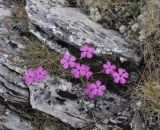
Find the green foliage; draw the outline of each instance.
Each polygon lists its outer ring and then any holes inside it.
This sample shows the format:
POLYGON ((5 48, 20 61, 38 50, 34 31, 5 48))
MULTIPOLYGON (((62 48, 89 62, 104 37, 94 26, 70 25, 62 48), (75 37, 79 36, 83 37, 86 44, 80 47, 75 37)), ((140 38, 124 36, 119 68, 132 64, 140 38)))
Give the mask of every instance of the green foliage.
POLYGON ((56 52, 52 50, 51 50, 44 45, 38 40, 35 38, 33 38, 29 44, 28 44, 26 48, 22 53, 23 58, 24 56, 25 62, 24 64, 29 68, 36 68, 36 67, 41 65, 42 66, 47 70, 48 70, 51 75, 57 75, 62 78, 65 78, 69 80, 72 80, 72 78, 69 73, 70 72, 65 71, 60 64, 60 61, 61 55, 60 55, 56 52))

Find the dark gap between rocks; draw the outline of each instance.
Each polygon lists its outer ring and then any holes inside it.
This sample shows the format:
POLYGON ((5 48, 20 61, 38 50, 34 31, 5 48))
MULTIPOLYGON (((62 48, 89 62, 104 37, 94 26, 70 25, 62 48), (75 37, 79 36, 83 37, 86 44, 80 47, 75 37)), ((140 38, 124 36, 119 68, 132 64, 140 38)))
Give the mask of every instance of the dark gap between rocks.
POLYGON ((66 91, 64 91, 60 90, 56 93, 63 98, 68 98, 66 99, 75 100, 79 98, 77 96, 66 91))

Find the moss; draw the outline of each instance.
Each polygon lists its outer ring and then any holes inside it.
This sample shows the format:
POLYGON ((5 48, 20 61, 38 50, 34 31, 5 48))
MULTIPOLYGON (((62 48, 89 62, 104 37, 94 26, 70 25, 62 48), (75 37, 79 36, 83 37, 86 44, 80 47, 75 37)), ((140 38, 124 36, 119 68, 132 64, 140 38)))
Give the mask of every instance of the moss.
POLYGON ((5 21, 6 27, 10 28, 10 30, 18 32, 21 34, 24 33, 29 32, 28 25, 27 15, 25 9, 26 8, 22 5, 19 5, 12 9, 12 15, 6 18, 6 23, 5 21))
POLYGON ((44 68, 48 70, 51 75, 55 75, 66 79, 71 80, 72 78, 69 73, 70 72, 65 71, 60 64, 60 61, 61 55, 56 52, 52 50, 51 50, 42 44, 38 39, 34 38, 32 38, 32 39, 28 44, 26 48, 22 53, 22 55, 25 60, 25 62, 23 64, 27 66, 29 68, 35 68, 40 65, 44 67, 44 68))

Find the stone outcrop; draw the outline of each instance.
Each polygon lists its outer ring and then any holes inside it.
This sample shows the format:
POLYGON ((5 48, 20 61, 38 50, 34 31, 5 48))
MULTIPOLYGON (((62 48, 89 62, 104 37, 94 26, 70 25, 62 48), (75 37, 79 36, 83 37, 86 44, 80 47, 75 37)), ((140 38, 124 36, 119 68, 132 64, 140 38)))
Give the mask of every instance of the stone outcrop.
MULTIPOLYGON (((26 42, 22 36, 18 33, 13 33, 13 30, 7 27, 5 22, 5 18, 11 15, 11 8, 2 7, 0 9, 3 13, 1 19, 1 24, 0 33, 4 35, 0 35, 0 96, 3 101, 10 105, 9 106, 7 116, 4 111, 4 117, 6 120, 2 125, 2 129, 11 129, 15 130, 20 129, 29 130, 34 128, 30 123, 30 121, 25 120, 25 119, 13 111, 17 109, 18 113, 20 108, 15 107, 19 105, 21 106, 25 106, 29 107, 30 105, 35 109, 39 110, 56 118, 63 122, 68 124, 75 128, 81 128, 94 123, 94 120, 98 118, 108 119, 112 117, 113 118, 115 113, 120 113, 126 110, 128 106, 127 101, 116 95, 112 93, 108 92, 96 103, 96 102, 89 103, 84 96, 82 92, 83 87, 79 84, 75 85, 63 79, 54 76, 48 77, 46 81, 38 84, 34 86, 29 86, 29 90, 22 80, 22 76, 25 70, 25 66, 23 67, 18 66, 17 62, 23 61, 18 53, 24 48, 25 48, 26 42), (10 121, 14 119, 13 126, 10 121)), ((2 105, 2 113, 5 109, 2 105)), ((28 113, 25 114, 28 116, 28 113)))
MULTIPOLYGON (((0 97, 1 101, 4 105, 0 104, 0 114, 2 115, 1 119, 6 121, 0 123, 1 124, 0 129, 9 130, 32 130, 35 128, 31 122, 33 117, 19 107, 31 109, 29 111, 38 110, 59 120, 75 128, 82 128, 94 124, 100 120, 104 124, 111 124, 103 129, 112 128, 113 123, 116 130, 118 124, 128 125, 131 120, 131 115, 128 108, 130 108, 130 103, 125 99, 115 94, 108 91, 101 97, 93 101, 88 101, 86 96, 82 93, 84 85, 68 82, 66 79, 62 79, 56 76, 48 76, 45 81, 28 87, 22 82, 22 76, 27 67, 17 64, 21 61, 24 61, 19 52, 21 52, 29 42, 29 39, 17 31, 12 31, 15 28, 14 23, 10 23, 12 27, 8 27, 6 24, 6 17, 10 17, 12 13, 9 2, 0 6, 0 59, 0 97)), ((108 55, 114 59, 118 58, 122 61, 128 61, 137 67, 140 63, 141 57, 137 55, 133 48, 132 50, 129 44, 116 32, 112 30, 106 30, 101 26, 93 22, 84 14, 78 9, 74 7, 75 3, 70 1, 60 0, 27 0, 27 4, 26 8, 29 20, 30 30, 33 34, 52 49, 55 50, 61 54, 67 51, 68 45, 74 47, 80 48, 79 47, 86 42, 92 43, 97 49, 96 55, 106 59, 108 55)), ((48 126, 44 126, 44 130, 53 129, 55 128, 48 126)), ((96 128, 103 128, 99 124, 96 128)), ((0 3, 5 2, 0 0, 0 3)))
MULTIPOLYGON (((109 57, 116 61, 118 59, 122 62, 128 62, 134 68, 139 67, 141 60, 141 56, 136 53, 135 48, 131 47, 131 45, 124 40, 120 34, 113 30, 105 29, 100 25, 94 22, 87 17, 82 11, 75 7, 74 2, 63 0, 58 1, 56 0, 27 0, 26 5, 26 10, 30 26, 30 31, 41 41, 52 49, 62 54, 67 51, 68 47, 77 48, 81 47, 84 43, 90 43, 97 48, 96 55, 104 59, 105 60, 109 57)), ((110 92, 106 92, 104 96, 96 101, 91 103, 85 101, 84 95, 82 93, 83 86, 79 84, 76 85, 68 82, 65 80, 54 76, 48 78, 44 83, 40 83, 34 86, 29 86, 30 94, 30 101, 33 108, 41 111, 53 116, 75 128, 82 128, 90 124, 95 122, 95 119, 108 119, 114 123, 116 122, 121 123, 126 121, 131 117, 123 117, 123 114, 129 106, 126 100, 110 92), (118 118, 113 116, 119 114, 118 118)), ((129 77, 134 79, 131 81, 136 81, 138 76, 134 73, 129 77)))
POLYGON ((128 104, 126 100, 112 93, 108 92, 106 92, 102 98, 97 100, 97 101, 91 103, 86 100, 86 102, 84 97, 86 97, 82 94, 83 88, 83 86, 77 85, 75 85, 57 77, 49 77, 44 83, 40 83, 34 86, 30 86, 29 88, 30 92, 30 101, 33 108, 37 109, 53 116, 70 125, 75 128, 82 128, 87 126, 94 122, 94 118, 97 119, 110 119, 115 114, 121 113, 122 112, 126 110, 129 104, 128 104))
POLYGON ((96 53, 97 55, 105 58, 105 60, 107 56, 111 56, 114 60, 115 58, 112 57, 117 57, 122 61, 127 61, 131 62, 132 65, 138 66, 141 60, 141 58, 136 52, 134 48, 131 48, 131 45, 124 40, 116 31, 105 29, 100 25, 96 23, 95 23, 91 20, 82 12, 77 8, 74 7, 69 4, 71 3, 64 0, 59 1, 55 0, 27 0, 27 4, 26 9, 28 16, 30 24, 30 31, 35 35, 42 41, 46 43, 50 46, 57 51, 57 49, 55 43, 55 39, 65 42, 63 45, 67 45, 68 44, 77 48, 81 46, 85 43, 89 43, 93 44, 96 48, 97 49, 96 53))

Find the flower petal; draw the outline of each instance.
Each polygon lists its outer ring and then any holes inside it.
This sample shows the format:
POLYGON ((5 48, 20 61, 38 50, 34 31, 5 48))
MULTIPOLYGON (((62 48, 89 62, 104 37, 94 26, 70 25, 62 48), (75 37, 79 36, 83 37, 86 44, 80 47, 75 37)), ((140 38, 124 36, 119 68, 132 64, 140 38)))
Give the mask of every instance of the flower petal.
POLYGON ((103 64, 103 68, 106 69, 110 68, 109 67, 108 64, 103 64))
POLYGON ((92 90, 96 89, 96 85, 93 83, 89 84, 86 86, 91 90, 92 90))
POLYGON ((88 51, 94 54, 96 50, 94 47, 89 47, 88 49, 90 50, 88 51))
POLYGON ((76 59, 76 57, 75 56, 71 56, 70 59, 70 61, 75 61, 76 59))
POLYGON ((111 62, 109 61, 107 61, 107 65, 110 66, 111 66, 111 62))
POLYGON ((99 80, 97 80, 96 83, 97 86, 99 86, 103 83, 99 80))
POLYGON ((91 76, 92 78, 93 73, 90 71, 88 71, 85 75, 85 76, 88 80, 91 76))
POLYGON ((83 45, 80 49, 80 51, 87 51, 88 47, 87 45, 83 45))
POLYGON ((69 67, 69 66, 68 62, 67 62, 63 65, 64 69, 68 69, 69 67))
POLYGON ((97 91, 97 96, 102 96, 104 92, 99 89, 97 91))
POLYGON ((81 57, 84 58, 87 56, 87 52, 81 52, 81 57))
POLYGON ((75 79, 76 78, 79 78, 80 76, 79 72, 77 70, 74 74, 75 79))
POLYGON ((45 69, 42 73, 45 77, 48 73, 47 69, 46 71, 45 69))
POLYGON ((42 72, 44 70, 42 66, 39 66, 39 68, 38 66, 36 70, 39 72, 42 72))
POLYGON ((127 72, 123 74, 122 77, 124 78, 128 78, 129 76, 129 74, 127 72))
POLYGON ((69 63, 70 67, 73 67, 71 68, 75 67, 76 63, 71 61, 69 63))
POLYGON ((90 52, 86 52, 87 58, 92 58, 92 54, 90 52))
POLYGON ((81 70, 80 71, 81 76, 85 76, 86 72, 87 71, 81 70))
POLYGON ((119 67, 118 71, 121 76, 124 72, 124 69, 120 68, 119 67))
POLYGON ((88 97, 92 99, 96 96, 97 96, 97 90, 95 89, 89 93, 88 96, 88 97))
POLYGON ((63 64, 67 62, 67 60, 63 58, 60 60, 60 64, 63 64))
POLYGON ((76 63, 75 67, 80 70, 81 66, 79 63, 76 63))
POLYGON ((89 94, 90 92, 90 90, 87 86, 84 90, 83 88, 83 92, 86 94, 89 94))
POLYGON ((114 79, 114 83, 119 83, 120 79, 119 77, 115 78, 114 79))
POLYGON ((110 68, 113 70, 117 69, 116 68, 115 64, 114 66, 113 64, 110 68))
POLYGON ((126 82, 127 81, 123 78, 121 78, 120 81, 121 84, 125 84, 126 82))
POLYGON ((115 72, 113 72, 112 75, 114 78, 119 77, 119 73, 115 72))
POLYGON ((85 65, 81 65, 81 70, 87 71, 91 68, 89 66, 85 65))
POLYGON ((110 74, 110 69, 106 69, 105 72, 106 74, 110 74))
POLYGON ((63 59, 69 60, 70 59, 70 55, 66 54, 65 53, 63 57, 65 58, 63 59))
POLYGON ((76 69, 72 69, 71 72, 71 74, 74 74, 77 70, 76 69))
POLYGON ((103 91, 107 90, 106 89, 106 87, 107 86, 104 85, 100 86, 100 89, 103 91))

